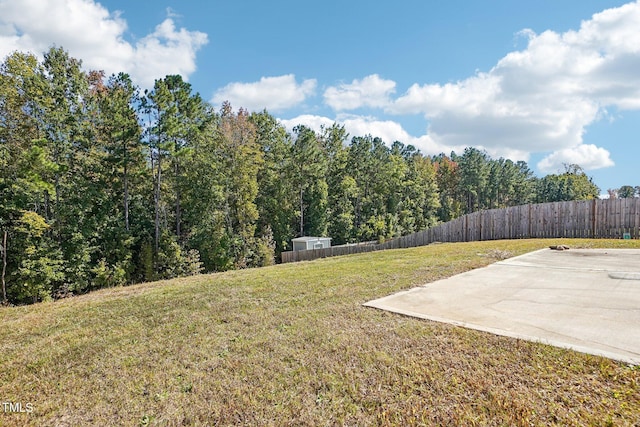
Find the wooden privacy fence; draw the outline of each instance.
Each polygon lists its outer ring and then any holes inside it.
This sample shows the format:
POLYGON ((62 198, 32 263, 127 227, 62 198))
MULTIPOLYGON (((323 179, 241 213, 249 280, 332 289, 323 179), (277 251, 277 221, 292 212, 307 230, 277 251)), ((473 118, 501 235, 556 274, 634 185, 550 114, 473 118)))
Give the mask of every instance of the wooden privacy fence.
POLYGON ((475 212, 425 230, 390 240, 380 244, 341 246, 322 249, 281 253, 283 263, 382 250, 422 246, 435 242, 462 242, 507 239, 536 238, 623 238, 625 233, 629 233, 629 237, 635 239, 640 238, 640 197, 619 199, 555 202, 525 205, 475 212))

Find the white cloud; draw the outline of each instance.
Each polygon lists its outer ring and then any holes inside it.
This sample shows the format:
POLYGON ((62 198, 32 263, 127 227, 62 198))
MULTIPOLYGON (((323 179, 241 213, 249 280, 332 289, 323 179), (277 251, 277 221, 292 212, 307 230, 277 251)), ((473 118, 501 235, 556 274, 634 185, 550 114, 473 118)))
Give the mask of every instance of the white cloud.
POLYGON ((395 93, 396 82, 380 78, 377 74, 373 74, 366 77, 361 80, 354 79, 351 84, 343 84, 336 87, 330 87, 325 90, 324 95, 325 103, 337 111, 346 110, 351 110, 363 107, 383 107, 389 104, 391 94, 395 93))
POLYGON ((390 120, 380 120, 374 117, 352 116, 346 116, 338 119, 338 122, 343 124, 350 135, 357 136, 372 135, 370 136, 379 137, 388 145, 396 141, 400 141, 406 145, 412 144, 426 154, 434 154, 442 152, 442 150, 447 148, 439 146, 434 142, 430 136, 426 135, 417 138, 411 135, 397 122, 390 120))
POLYGON ((310 115, 306 114, 295 117, 291 119, 278 119, 282 124, 287 130, 287 131, 292 132, 294 127, 301 125, 305 126, 316 131, 320 131, 323 126, 327 128, 331 126, 335 121, 326 117, 314 115, 310 115))
POLYGON ((435 142, 445 146, 482 146, 490 152, 511 156, 539 152, 556 151, 540 164, 544 167, 550 167, 575 155, 585 164, 580 163, 586 170, 613 165, 606 150, 589 145, 582 145, 585 128, 607 114, 605 108, 640 109, 640 30, 640 2, 633 2, 618 8, 606 10, 583 22, 578 30, 560 34, 552 31, 536 34, 530 30, 524 30, 519 33, 529 39, 525 49, 509 53, 488 72, 479 73, 457 83, 413 85, 387 108, 388 112, 396 114, 423 113, 429 122, 429 134, 435 142))
POLYGON ((268 111, 281 111, 292 107, 305 101, 305 99, 315 94, 316 84, 316 79, 308 79, 301 82, 303 83, 297 83, 294 74, 272 77, 263 77, 257 82, 245 83, 237 82, 231 83, 220 89, 213 95, 212 103, 219 105, 225 101, 229 101, 233 107, 241 107, 253 111, 258 111, 266 108, 268 111))
POLYGON ((207 43, 207 35, 199 32, 191 32, 183 28, 176 30, 173 20, 168 18, 156 27, 154 32, 136 43, 136 54, 133 62, 134 66, 132 74, 136 76, 138 81, 146 87, 151 86, 155 78, 162 77, 169 74, 179 74, 186 78, 196 70, 196 52, 207 43))
POLYGON ((281 119, 280 122, 291 132, 296 125, 304 125, 318 132, 320 131, 322 126, 329 127, 335 123, 344 125, 345 129, 350 136, 363 136, 368 135, 381 138, 388 146, 395 141, 400 141, 406 145, 410 144, 421 150, 422 153, 434 155, 444 152, 448 153, 453 150, 461 152, 465 147, 452 147, 439 145, 428 135, 417 137, 411 135, 397 122, 390 120, 379 120, 373 117, 368 117, 353 115, 342 115, 333 120, 327 117, 314 115, 302 115, 289 119, 281 119))
MULTIPOLYGON (((537 166, 544 171, 554 171, 565 163, 578 163, 586 170, 613 166, 611 155, 605 148, 585 143, 583 136, 588 126, 608 115, 607 110, 640 109, 640 28, 640 0, 620 7, 603 11, 582 22, 579 29, 562 33, 547 31, 537 34, 525 28, 518 35, 526 38, 526 46, 505 56, 489 71, 481 72, 460 81, 446 84, 415 84, 393 100, 397 83, 374 74, 326 89, 323 95, 325 104, 338 112, 366 107, 380 109, 383 113, 399 115, 423 114, 427 120, 426 133, 419 137, 409 135, 397 121, 352 115, 338 115, 335 121, 344 124, 350 134, 379 136, 388 143, 398 140, 416 146, 428 154, 452 151, 461 152, 464 147, 473 146, 484 149, 494 157, 504 157, 516 160, 528 160, 533 152, 549 154, 537 166)), ((304 124, 318 130, 320 124, 330 125, 334 120, 319 116, 299 116, 284 123, 304 124)))
POLYGON ((168 74, 181 74, 185 79, 196 70, 195 58, 197 51, 207 43, 207 35, 201 32, 176 28, 173 20, 169 18, 157 26, 152 34, 146 35, 133 45, 124 39, 128 25, 119 12, 112 12, 93 0, 23 0, 19 2, 11 0, 0 0, 0 56, 3 57, 15 50, 31 52, 39 56, 53 45, 64 47, 73 57, 82 60, 85 68, 103 70, 109 74, 123 71, 129 73, 136 82, 144 87, 151 87, 155 78, 161 78, 168 74))
MULTIPOLYGON (((390 111, 399 114, 423 113, 430 118, 436 118, 449 112, 455 112, 464 116, 472 116, 482 114, 485 108, 498 109, 505 108, 502 106, 494 105, 500 93, 500 78, 489 74, 479 73, 478 75, 461 82, 442 85, 436 84, 427 84, 422 86, 415 84, 410 87, 405 94, 400 97, 389 107, 390 111)), ((504 109, 502 113, 507 114, 512 110, 504 109)))
POLYGON ((613 166, 614 162, 611 160, 609 151, 603 148, 590 144, 582 144, 577 146, 556 151, 546 157, 537 164, 538 169, 545 173, 556 173, 563 169, 564 164, 577 164, 586 170, 591 170, 613 166))

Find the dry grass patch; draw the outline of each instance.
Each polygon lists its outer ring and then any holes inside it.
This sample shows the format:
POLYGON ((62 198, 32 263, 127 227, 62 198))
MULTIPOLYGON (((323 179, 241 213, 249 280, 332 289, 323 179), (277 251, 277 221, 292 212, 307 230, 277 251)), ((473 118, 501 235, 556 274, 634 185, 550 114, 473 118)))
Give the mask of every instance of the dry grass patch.
MULTIPOLYGON (((350 256, 197 277, 103 291, 58 302, 0 310, 0 400, 33 404, 33 414, 0 413, 0 425, 420 425, 640 425, 640 370, 599 357, 364 308, 362 302, 485 265, 504 252, 517 255, 555 243, 548 240, 521 240, 439 245, 350 256)), ((577 241, 564 239, 556 244, 610 247, 640 247, 637 241, 577 241)))

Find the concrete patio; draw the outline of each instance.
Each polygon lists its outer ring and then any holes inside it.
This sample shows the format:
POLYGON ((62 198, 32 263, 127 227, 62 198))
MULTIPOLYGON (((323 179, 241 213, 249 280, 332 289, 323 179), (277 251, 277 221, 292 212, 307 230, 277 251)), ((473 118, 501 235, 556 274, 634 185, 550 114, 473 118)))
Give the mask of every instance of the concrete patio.
POLYGON ((545 249, 497 262, 488 266, 369 302, 365 306, 435 321, 448 323, 506 336, 540 342, 591 354, 603 356, 635 365, 640 364, 640 250, 626 249, 573 249, 562 251, 545 249))

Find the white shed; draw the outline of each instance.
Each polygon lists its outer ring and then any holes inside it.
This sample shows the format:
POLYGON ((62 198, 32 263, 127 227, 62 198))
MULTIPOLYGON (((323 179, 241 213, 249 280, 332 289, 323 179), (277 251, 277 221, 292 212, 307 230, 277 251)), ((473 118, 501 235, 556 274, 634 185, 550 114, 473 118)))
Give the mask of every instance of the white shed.
POLYGON ((331 247, 331 238, 325 237, 318 237, 305 236, 292 239, 293 247, 293 251, 328 248, 331 247))

